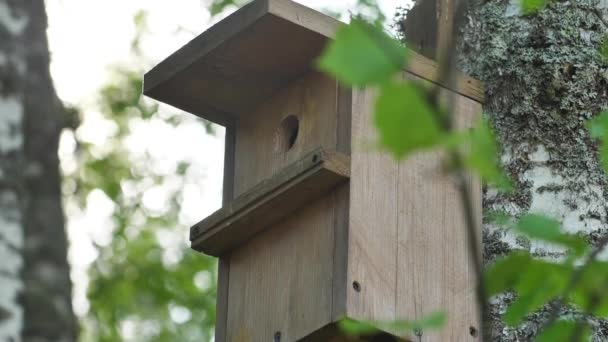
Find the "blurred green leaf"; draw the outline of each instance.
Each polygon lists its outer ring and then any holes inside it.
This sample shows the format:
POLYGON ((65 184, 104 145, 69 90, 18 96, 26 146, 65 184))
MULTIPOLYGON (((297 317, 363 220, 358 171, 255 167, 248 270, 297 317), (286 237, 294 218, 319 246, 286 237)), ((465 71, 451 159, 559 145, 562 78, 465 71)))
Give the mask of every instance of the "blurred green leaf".
POLYGON ((344 25, 337 32, 334 40, 329 45, 317 63, 320 70, 327 72, 346 85, 355 86, 377 85, 386 82, 406 64, 407 49, 399 42, 389 36, 380 28, 364 21, 355 19, 348 25, 344 25))
POLYGON ((374 323, 357 321, 348 318, 340 321, 338 325, 342 331, 352 336, 370 334, 380 332, 380 330, 374 323))
POLYGON ((569 301, 581 309, 601 317, 608 317, 608 262, 595 260, 589 263, 583 271, 578 282, 568 298, 569 301))
POLYGON ((601 55, 605 61, 608 61, 608 37, 604 37, 604 38, 601 43, 600 49, 599 51, 601 55))
POLYGON ((591 137, 599 140, 600 142, 599 151, 601 163, 603 168, 605 172, 608 172, 608 111, 604 111, 599 115, 588 121, 587 126, 591 137))
POLYGON ((388 149, 397 159, 402 159, 415 150, 436 147, 441 141, 441 133, 435 118, 432 106, 426 100, 426 95, 423 88, 412 82, 400 83, 392 80, 382 86, 376 101, 374 123, 379 133, 380 145, 388 149))
MULTIPOLYGON (((537 342, 554 342, 571 341, 576 328, 577 323, 573 321, 559 320, 550 326, 539 334, 536 339, 537 342)), ((579 334, 581 338, 577 341, 589 341, 590 334, 590 330, 588 326, 584 326, 582 334, 579 334)))
POLYGON ((439 329, 445 324, 446 316, 444 312, 437 312, 415 321, 405 321, 401 320, 393 321, 358 321, 347 318, 340 321, 339 326, 343 332, 353 336, 362 335, 367 335, 382 332, 389 332, 395 334, 406 334, 418 329, 439 329))
POLYGON ((574 267, 570 264, 561 264, 533 258, 530 254, 523 252, 515 252, 499 260, 486 271, 484 275, 488 297, 507 291, 514 291, 517 296, 516 300, 510 305, 504 317, 506 323, 513 326, 519 324, 525 316, 539 309, 544 305, 561 294, 567 286, 574 271, 574 267))
POLYGON ((237 3, 233 0, 212 0, 210 8, 210 12, 212 16, 214 16, 220 13, 226 8, 230 6, 235 5, 236 7, 237 3))
POLYGON ((493 185, 502 190, 508 192, 512 190, 512 186, 510 181, 506 176, 500 166, 498 157, 499 155, 498 146, 493 132, 486 120, 480 120, 476 126, 470 131, 469 142, 469 147, 464 159, 465 166, 477 172, 480 177, 486 182, 493 185))
POLYGON ((487 222, 493 223, 499 225, 506 225, 510 223, 512 218, 511 217, 508 213, 504 211, 491 210, 484 213, 484 218, 489 221, 487 222))
POLYGON ((543 8, 545 7, 547 0, 521 0, 521 4, 522 12, 527 15, 535 14, 543 8))
POLYGON ((517 230, 522 233, 533 239, 541 240, 564 246, 569 248, 577 255, 582 255, 588 248, 586 241, 581 237, 568 234, 561 232, 560 228, 560 224, 557 220, 536 214, 527 214, 520 219, 516 227, 517 230))

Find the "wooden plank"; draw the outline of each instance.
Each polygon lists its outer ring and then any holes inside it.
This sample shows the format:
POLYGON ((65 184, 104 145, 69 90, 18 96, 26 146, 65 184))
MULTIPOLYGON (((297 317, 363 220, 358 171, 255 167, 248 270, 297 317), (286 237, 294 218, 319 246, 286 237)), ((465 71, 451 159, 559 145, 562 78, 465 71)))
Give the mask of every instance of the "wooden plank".
MULTIPOLYGON (((203 33, 148 72, 144 77, 144 94, 218 123, 223 124, 246 113, 251 113, 251 109, 302 75, 313 69, 314 62, 342 22, 288 0, 255 0, 203 33)), ((431 61, 413 53, 406 70, 430 81, 437 82, 437 66, 431 61)), ((483 90, 480 83, 460 73, 457 83, 453 90, 478 101, 483 102, 483 90)))
POLYGON ((332 322, 336 322, 347 315, 347 295, 349 287, 348 282, 348 259, 349 213, 349 208, 350 184, 346 184, 339 186, 333 193, 334 197, 334 212, 333 216, 334 222, 333 226, 334 232, 333 243, 334 241, 333 252, 332 287, 332 292, 331 315, 332 322))
MULTIPOLYGON (((354 92, 353 111, 353 146, 351 180, 348 276, 349 282, 347 309, 348 316, 357 319, 389 320, 394 319, 416 320, 438 311, 445 311, 449 317, 447 327, 440 332, 423 332, 423 341, 440 341, 469 340, 469 326, 478 328, 474 292, 475 280, 466 245, 466 237, 459 196, 451 180, 442 173, 441 155, 437 152, 416 154, 401 162, 395 161, 388 153, 367 147, 377 140, 375 128, 372 122, 374 91, 368 89, 354 92), (353 281, 359 281, 360 291, 353 291, 353 281)), ((446 90, 443 97, 453 94, 457 97, 454 110, 460 128, 470 127, 481 112, 481 103, 446 90)), ((477 178, 471 176, 472 190, 476 197, 477 218, 481 221, 481 184, 477 178)), ((427 82, 421 78, 404 72, 404 78, 427 82)))
POLYGON ((310 72, 264 101, 257 107, 251 108, 249 113, 241 117, 237 125, 235 176, 235 195, 238 196, 263 180, 271 177, 287 166, 299 160, 306 154, 319 147, 329 150, 336 150, 340 151, 337 145, 336 94, 336 81, 319 72, 310 72), (290 116, 294 117, 299 121, 296 140, 290 149, 285 146, 285 132, 282 128, 283 120, 290 116))
MULTIPOLYGON (((226 335, 228 312, 228 300, 230 255, 226 254, 219 258, 218 263, 218 279, 217 288, 216 311, 215 340, 219 342, 226 342, 226 335)), ((234 168, 235 146, 235 136, 236 132, 234 123, 228 123, 225 130, 224 167, 223 190, 222 202, 224 206, 232 201, 234 193, 234 168)))
POLYGON ((335 196, 330 194, 312 202, 250 240, 231 254, 230 310, 228 322, 228 341, 274 341, 273 336, 279 331, 281 335, 281 341, 297 341, 314 332, 331 322, 333 253, 334 247, 334 216, 335 196))
MULTIPOLYGON (((473 266, 470 262, 463 211, 459 193, 454 181, 442 171, 442 154, 438 152, 425 152, 416 154, 399 164, 399 178, 398 189, 400 206, 398 215, 399 219, 397 286, 397 317, 409 319, 420 319, 433 313, 442 311, 446 313, 448 318, 446 325, 440 330, 423 332, 424 341, 453 341, 470 340, 469 327, 473 326, 479 330, 476 311, 475 290, 476 281, 473 266)), ((454 111, 458 127, 465 129, 472 126, 481 112, 480 104, 458 95, 456 99, 454 111)), ((477 177, 470 176, 479 222, 481 228, 481 183, 477 177)))
POLYGON ((389 154, 370 149, 369 145, 377 139, 372 115, 374 102, 376 95, 372 90, 353 90, 353 108, 350 205, 349 226, 347 303, 348 316, 359 320, 395 320, 396 316, 395 298, 396 288, 397 247, 398 175, 398 166, 389 154), (360 292, 353 288, 355 281, 360 285, 360 292))
POLYGON ((336 126, 337 130, 336 134, 337 136, 337 144, 336 148, 340 152, 350 155, 351 151, 352 109, 352 91, 350 88, 340 85, 336 81, 336 102, 337 122, 336 126))
POLYGON ((479 103, 483 104, 485 100, 485 91, 483 85, 483 83, 460 72, 457 72, 455 84, 453 87, 447 87, 439 83, 439 67, 436 62, 410 50, 409 61, 405 69, 408 73, 441 86, 473 100, 479 103))
POLYGON ((349 157, 335 152, 317 150, 273 177, 256 186, 193 227, 191 231, 192 248, 210 255, 217 256, 230 251, 264 229, 277 222, 313 200, 325 194, 339 184, 348 180, 350 167, 349 157))

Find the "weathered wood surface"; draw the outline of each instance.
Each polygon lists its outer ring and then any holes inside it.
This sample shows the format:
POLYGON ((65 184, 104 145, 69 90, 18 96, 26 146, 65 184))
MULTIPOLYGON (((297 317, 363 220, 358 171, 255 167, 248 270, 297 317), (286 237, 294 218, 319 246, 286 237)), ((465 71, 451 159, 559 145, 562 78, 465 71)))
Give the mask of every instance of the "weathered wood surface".
MULTIPOLYGON (((251 113, 251 109, 291 82, 313 69, 315 60, 322 52, 328 42, 342 22, 289 0, 255 0, 203 33, 155 67, 144 76, 144 94, 220 124, 224 125, 231 120, 251 113)), ((413 52, 406 70, 430 81, 437 82, 437 64, 413 52)), ((461 73, 453 90, 478 101, 483 101, 483 90, 480 83, 461 73)))
POLYGON ((328 195, 295 212, 290 216, 263 233, 258 235, 232 253, 229 297, 230 305, 228 324, 228 341, 273 341, 274 333, 281 332, 281 341, 298 341, 332 322, 333 286, 335 270, 332 262, 334 250, 334 231, 337 215, 336 202, 341 200, 335 191, 328 195))
POLYGON ((319 147, 328 150, 340 150, 338 142, 337 131, 341 129, 336 113, 338 109, 338 98, 336 81, 318 72, 310 72, 282 89, 255 108, 251 108, 249 113, 241 117, 237 123, 236 151, 235 164, 235 183, 234 192, 236 196, 248 191, 256 184, 276 174, 285 167, 299 160, 306 154, 319 147), (284 132, 281 128, 283 120, 289 116, 295 117, 299 121, 297 136, 292 147, 287 149, 284 143, 284 132))
POLYGON ((350 169, 350 162, 349 157, 336 152, 317 150, 306 156, 300 161, 280 172, 275 176, 257 185, 193 227, 191 231, 192 248, 210 255, 218 256, 225 252, 229 252, 261 231, 288 216, 306 204, 329 192, 339 184, 348 180, 350 169))
MULTIPOLYGON (((371 116, 374 93, 368 89, 354 92, 353 105, 353 144, 351 182, 348 275, 348 283, 359 282, 361 290, 357 292, 351 286, 348 291, 347 306, 348 316, 358 319, 419 319, 434 312, 443 311, 449 316, 447 326, 439 332, 424 332, 424 341, 458 341, 470 339, 469 327, 478 327, 474 296, 475 276, 470 262, 460 199, 455 184, 442 172, 440 152, 418 153, 400 163, 393 160, 388 154, 364 147, 361 142, 377 140, 371 116)), ((469 127, 481 111, 481 104, 466 97, 457 95, 454 111, 461 127, 469 127)), ((477 217, 481 219, 481 186, 478 179, 472 178, 472 191, 476 196, 477 217)))
MULTIPOLYGON (((230 253, 226 253, 218 259, 218 276, 217 287, 216 310, 215 341, 226 341, 226 335, 228 311, 228 293, 229 279, 230 253)), ((230 203, 234 197, 234 170, 235 142, 236 128, 234 123, 231 122, 226 125, 225 132, 224 159, 224 171, 223 186, 222 205, 224 206, 230 203)))

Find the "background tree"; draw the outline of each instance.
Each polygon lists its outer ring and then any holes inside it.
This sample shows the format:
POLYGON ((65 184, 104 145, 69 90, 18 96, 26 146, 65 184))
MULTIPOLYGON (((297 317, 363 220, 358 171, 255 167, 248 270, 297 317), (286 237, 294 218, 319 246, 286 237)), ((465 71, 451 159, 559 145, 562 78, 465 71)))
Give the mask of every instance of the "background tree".
MULTIPOLYGON (((144 151, 136 151, 130 144, 138 132, 162 127, 165 134, 152 137, 169 144, 187 125, 201 136, 218 134, 210 123, 173 109, 161 107, 141 94, 143 73, 152 66, 140 48, 141 41, 147 33, 146 12, 140 11, 133 20, 137 33, 132 43, 131 60, 128 65, 117 65, 112 68, 110 82, 101 88, 94 105, 83 109, 87 111, 99 111, 103 123, 112 127, 109 134, 101 141, 89 143, 77 128, 72 136, 76 144, 74 166, 66 170, 64 192, 69 207, 85 211, 92 197, 101 197, 109 204, 111 220, 107 225, 107 240, 95 243, 98 254, 89 271, 88 298, 90 306, 88 314, 82 320, 82 341, 208 341, 212 340, 215 317, 215 300, 217 264, 215 260, 190 250, 188 243, 188 225, 179 219, 183 212, 187 184, 200 184, 203 175, 185 159, 175 162, 146 147, 144 151), (159 206, 150 206, 147 201, 151 194, 162 202, 159 206)), ((174 148, 197 150, 191 144, 174 148)), ((173 155, 179 155, 179 151, 169 151, 173 155)))
POLYGON ((67 123, 65 112, 55 93, 49 72, 49 55, 46 34, 47 20, 43 0, 17 1, 1 0, 0 5, 0 259, 0 340, 74 341, 76 332, 71 304, 69 270, 66 257, 67 246, 61 202, 59 167, 57 148, 60 131, 67 123))

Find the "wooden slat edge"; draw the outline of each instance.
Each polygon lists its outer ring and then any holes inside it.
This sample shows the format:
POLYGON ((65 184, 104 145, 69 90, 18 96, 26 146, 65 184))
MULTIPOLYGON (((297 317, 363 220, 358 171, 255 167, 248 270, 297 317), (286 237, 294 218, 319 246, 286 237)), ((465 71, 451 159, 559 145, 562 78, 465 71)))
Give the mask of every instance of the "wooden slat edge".
MULTIPOLYGON (((269 0, 269 12, 284 19, 330 38, 334 37, 337 30, 344 23, 336 19, 314 10, 310 8, 290 0, 269 0)), ((404 70, 408 72, 472 99, 480 103, 484 103, 485 97, 483 83, 457 70, 457 83, 455 87, 448 87, 438 83, 439 79, 439 68, 436 62, 417 53, 409 49, 409 61, 404 70)))
MULTIPOLYGON (((261 192, 257 194, 245 194, 236 199, 233 203, 219 210, 206 219, 191 228, 191 240, 193 249, 212 255, 218 255, 229 250, 224 246, 215 247, 201 246, 211 239, 216 239, 236 224, 238 228, 240 221, 251 219, 251 215, 257 210, 264 210, 275 201, 291 191, 312 186, 309 182, 314 178, 322 177, 322 183, 327 183, 327 187, 320 189, 320 193, 330 190, 350 177, 350 158, 340 153, 318 150, 308 155, 308 161, 302 160, 285 169, 276 176, 267 181, 261 183, 263 187, 254 187, 255 192, 261 192), (283 172, 289 176, 283 176, 283 172)), ((232 236, 229 240, 239 241, 248 239, 257 232, 258 227, 252 227, 249 231, 241 232, 243 236, 232 236)), ((315 199, 318 194, 314 190, 311 197, 297 198, 293 209, 315 199)), ((287 215, 292 211, 283 213, 287 215)), ((282 213, 277 216, 283 217, 282 213)))
POLYGON ((409 60, 407 65, 405 71, 429 81, 478 102, 483 104, 485 101, 485 91, 482 82, 471 77, 459 71, 457 72, 456 83, 455 87, 448 87, 439 83, 439 68, 436 62, 410 50, 409 53, 409 60))
POLYGON ((228 203, 224 203, 223 207, 210 215, 192 227, 190 237, 191 241, 211 229, 222 221, 232 213, 244 209, 247 205, 256 201, 267 194, 268 188, 275 189, 287 182, 296 175, 301 173, 324 161, 319 157, 317 161, 312 162, 312 156, 317 155, 322 156, 322 149, 319 148, 309 153, 304 157, 296 162, 286 167, 275 176, 264 180, 228 203))
POLYGON ((176 51, 158 64, 144 75, 143 89, 143 93, 148 96, 154 97, 154 89, 191 65, 217 47, 245 30, 256 22, 268 12, 270 0, 256 0, 249 3, 214 25, 209 28, 184 46, 176 51))
POLYGON ((289 0, 269 0, 269 4, 268 8, 269 12, 288 21, 301 26, 309 30, 320 34, 329 38, 333 38, 338 28, 345 23, 316 10, 296 2, 289 0))

